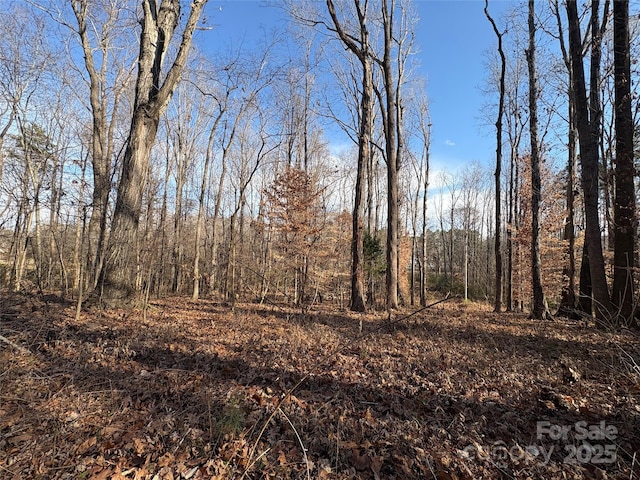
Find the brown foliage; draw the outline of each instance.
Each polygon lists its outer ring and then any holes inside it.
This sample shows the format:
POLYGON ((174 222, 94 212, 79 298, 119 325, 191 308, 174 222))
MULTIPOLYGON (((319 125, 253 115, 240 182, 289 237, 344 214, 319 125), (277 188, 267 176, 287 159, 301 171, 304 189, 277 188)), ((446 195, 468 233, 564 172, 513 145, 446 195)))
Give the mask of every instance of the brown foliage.
MULTIPOLYGON (((566 215, 564 192, 564 181, 561 175, 553 173, 544 163, 541 170, 542 182, 542 197, 540 218, 541 226, 540 236, 542 276, 544 291, 547 298, 552 301, 558 299, 566 280, 563 276, 563 267, 568 264, 568 240, 564 239, 564 223, 566 215)), ((531 166, 528 157, 519 158, 522 182, 519 187, 519 228, 513 230, 513 239, 517 246, 517 253, 514 257, 514 298, 518 302, 523 301, 526 307, 532 295, 531 288, 531 261, 530 254, 531 232, 531 210, 530 203, 531 195, 530 170, 531 166)), ((576 252, 580 252, 582 248, 583 236, 576 238, 576 252)), ((579 263, 580 255, 576 255, 578 260, 577 271, 579 271, 579 263)))
POLYGON ((270 225, 279 236, 276 246, 279 254, 279 261, 283 262, 290 269, 294 271, 295 281, 298 286, 296 294, 296 304, 303 298, 309 274, 309 262, 312 249, 319 240, 323 225, 322 206, 322 190, 318 188, 315 179, 301 168, 287 167, 284 172, 277 175, 271 187, 265 190, 267 213, 270 225))

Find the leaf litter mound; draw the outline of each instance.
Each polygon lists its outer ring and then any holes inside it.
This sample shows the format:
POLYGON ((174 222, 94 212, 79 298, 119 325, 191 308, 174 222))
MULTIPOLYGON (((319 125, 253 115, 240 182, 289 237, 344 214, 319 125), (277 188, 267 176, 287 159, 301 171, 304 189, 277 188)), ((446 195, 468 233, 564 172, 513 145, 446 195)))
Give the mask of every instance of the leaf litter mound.
POLYGON ((640 479, 640 347, 633 334, 604 332, 580 322, 536 322, 516 314, 492 314, 486 307, 456 303, 440 304, 391 326, 385 316, 316 309, 303 314, 283 306, 242 304, 231 310, 214 302, 172 298, 153 302, 147 312, 116 310, 84 312, 76 322, 74 307, 54 297, 4 296, 0 311, 0 478, 15 479, 378 479, 640 479))

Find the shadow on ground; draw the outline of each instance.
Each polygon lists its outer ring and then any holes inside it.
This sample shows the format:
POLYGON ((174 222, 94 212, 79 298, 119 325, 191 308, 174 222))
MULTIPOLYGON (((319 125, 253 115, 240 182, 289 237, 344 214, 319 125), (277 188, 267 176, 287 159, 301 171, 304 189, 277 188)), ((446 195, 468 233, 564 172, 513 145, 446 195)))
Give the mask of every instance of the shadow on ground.
POLYGON ((609 365, 612 338, 587 329, 533 324, 521 318, 436 309, 390 329, 387 319, 326 312, 298 313, 251 305, 237 306, 234 312, 215 303, 180 300, 155 302, 144 321, 140 312, 113 311, 88 314, 76 322, 64 306, 46 302, 20 310, 19 302, 0 321, 0 334, 31 350, 31 356, 17 356, 2 344, 0 435, 0 463, 3 471, 52 478, 86 472, 104 472, 109 468, 154 470, 172 468, 208 477, 221 472, 235 479, 248 467, 250 479, 268 474, 280 478, 306 478, 305 453, 313 466, 313 478, 322 478, 322 471, 334 478, 599 478, 629 478, 640 446, 639 388, 609 365), (618 429, 614 439, 594 439, 594 446, 610 442, 616 446, 614 463, 571 462, 571 446, 582 446, 574 425, 581 421, 590 426, 607 425, 618 429), (537 421, 570 429, 568 437, 555 440, 538 432, 537 421), (359 318, 370 335, 359 339, 359 318), (579 373, 575 379, 565 377, 571 368, 579 373))

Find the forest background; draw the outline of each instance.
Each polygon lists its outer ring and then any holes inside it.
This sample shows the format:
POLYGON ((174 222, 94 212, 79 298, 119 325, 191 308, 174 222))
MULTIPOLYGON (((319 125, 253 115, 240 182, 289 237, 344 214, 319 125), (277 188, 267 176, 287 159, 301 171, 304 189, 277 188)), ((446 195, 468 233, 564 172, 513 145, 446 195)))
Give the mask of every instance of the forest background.
MULTIPOLYGON (((159 8, 154 25, 147 24, 147 13, 125 1, 60 3, 3 2, 1 147, 0 280, 11 290, 55 291, 78 299, 92 292, 108 305, 167 295, 211 296, 229 301, 285 301, 300 306, 319 301, 357 310, 372 307, 425 304, 429 295, 452 292, 471 299, 492 301, 498 310, 532 310, 535 279, 532 269, 532 211, 538 211, 541 279, 547 307, 553 312, 565 300, 576 308, 586 222, 574 113, 570 113, 568 9, 554 1, 535 5, 533 31, 526 3, 455 2, 443 9, 474 9, 478 21, 501 42, 504 64, 494 44, 484 52, 485 79, 478 89, 484 106, 473 120, 485 136, 477 161, 449 169, 432 165, 432 137, 438 126, 430 111, 429 86, 419 52, 444 47, 418 44, 422 2, 342 3, 279 2, 259 5, 260 11, 276 12, 283 28, 244 35, 242 42, 221 41, 217 23, 226 6, 196 1, 163 26, 159 8), (535 47, 537 140, 531 142, 532 109, 528 65, 532 31, 535 47), (532 144, 540 157, 540 188, 532 189, 532 144), (150 45, 146 60, 139 26, 165 40, 150 45), (501 148, 486 153, 499 114, 501 148)), ((593 2, 578 7, 579 58, 591 72, 589 101, 598 106, 591 126, 598 132, 596 216, 608 283, 615 274, 616 143, 612 5, 593 2), (600 42, 592 42, 594 19, 602 25, 600 42)), ((635 63, 631 61, 633 125, 638 125, 635 63)), ((639 46, 632 12, 629 47, 633 59, 639 46)), ((626 278, 633 279, 633 266, 627 261, 626 278)))

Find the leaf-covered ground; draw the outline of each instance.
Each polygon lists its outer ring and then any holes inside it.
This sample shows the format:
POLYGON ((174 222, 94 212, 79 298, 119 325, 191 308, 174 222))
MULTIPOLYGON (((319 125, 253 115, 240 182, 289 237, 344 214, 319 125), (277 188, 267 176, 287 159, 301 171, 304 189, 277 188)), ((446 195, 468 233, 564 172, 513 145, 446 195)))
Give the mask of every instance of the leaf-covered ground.
POLYGON ((605 333, 579 322, 532 322, 522 315, 497 315, 482 307, 451 302, 441 304, 390 326, 386 317, 316 309, 304 315, 283 307, 240 305, 234 311, 207 300, 195 303, 181 297, 154 302, 147 313, 126 311, 86 312, 76 322, 73 307, 55 299, 4 295, 0 310, 0 479, 211 479, 360 478, 365 479, 640 478, 640 348, 634 335, 605 333))

